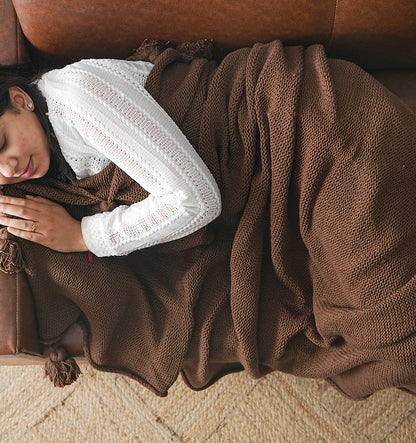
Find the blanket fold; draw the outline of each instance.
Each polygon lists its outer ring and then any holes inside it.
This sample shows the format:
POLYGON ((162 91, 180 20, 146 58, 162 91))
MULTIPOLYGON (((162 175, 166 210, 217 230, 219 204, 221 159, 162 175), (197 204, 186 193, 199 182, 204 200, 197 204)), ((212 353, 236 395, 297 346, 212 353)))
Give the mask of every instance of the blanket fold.
MULTIPOLYGON (((350 398, 360 399, 386 387, 400 387, 416 392, 416 191, 416 116, 408 107, 355 64, 327 58, 321 45, 286 47, 277 41, 235 51, 219 63, 207 58, 193 58, 172 47, 159 47, 145 87, 185 133, 216 179, 221 191, 223 211, 217 220, 188 237, 120 257, 96 258, 91 264, 85 254, 61 254, 27 242, 21 242, 24 265, 36 303, 41 337, 46 341, 59 336, 73 321, 81 321, 85 332, 85 352, 91 364, 100 369, 127 374, 163 396, 181 372, 192 389, 204 389, 225 374, 245 369, 255 378, 277 370, 304 377, 325 378, 350 398)), ((73 187, 45 180, 8 187, 6 193, 33 193, 60 202, 77 218, 120 204, 129 204, 147 197, 143 189, 112 164, 105 170, 73 187)), ((148 47, 130 59, 151 59, 152 49, 148 47)))

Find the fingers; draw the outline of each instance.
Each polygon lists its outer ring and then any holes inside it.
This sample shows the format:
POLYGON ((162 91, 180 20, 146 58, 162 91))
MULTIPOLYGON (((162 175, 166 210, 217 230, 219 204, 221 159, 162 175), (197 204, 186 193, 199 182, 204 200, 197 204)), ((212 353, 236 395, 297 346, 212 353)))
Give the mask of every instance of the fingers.
POLYGON ((30 207, 35 209, 37 208, 41 209, 40 205, 56 206, 56 203, 40 196, 36 196, 26 195, 25 198, 21 198, 3 195, 0 189, 0 203, 10 204, 18 206, 25 206, 30 207))
POLYGON ((40 197, 29 197, 24 199, 0 195, 0 223, 6 226, 8 231, 15 236, 37 243, 59 252, 79 252, 88 250, 83 239, 81 226, 81 222, 72 217, 63 206, 40 197), (1 212, 19 217, 15 219, 2 215, 1 212))
POLYGON ((9 232, 17 237, 24 239, 41 244, 44 244, 44 237, 41 233, 24 230, 12 227, 8 227, 7 230, 9 232))
POLYGON ((51 206, 53 203, 46 199, 34 197, 22 198, 0 195, 0 225, 7 226, 7 230, 11 233, 19 237, 34 241, 39 241, 39 235, 44 235, 39 230, 39 220, 42 216, 42 211, 45 212, 45 205, 51 206), (10 216, 16 217, 18 218, 10 218, 10 216))
POLYGON ((40 223, 36 221, 30 220, 19 219, 11 218, 3 216, 0 216, 0 224, 8 227, 8 231, 12 233, 19 231, 23 231, 38 235, 43 235, 40 231, 40 223))
MULTIPOLYGON (((36 220, 41 208, 32 202, 27 200, 13 197, 0 196, 0 212, 8 215, 30 220, 36 220)), ((36 204, 39 205, 39 203, 36 204)))
POLYGON ((56 204, 55 203, 45 198, 39 196, 25 195, 25 198, 9 196, 5 195, 0 192, 2 201, 14 204, 19 204, 26 202, 27 204, 28 200, 35 202, 52 205, 56 204))

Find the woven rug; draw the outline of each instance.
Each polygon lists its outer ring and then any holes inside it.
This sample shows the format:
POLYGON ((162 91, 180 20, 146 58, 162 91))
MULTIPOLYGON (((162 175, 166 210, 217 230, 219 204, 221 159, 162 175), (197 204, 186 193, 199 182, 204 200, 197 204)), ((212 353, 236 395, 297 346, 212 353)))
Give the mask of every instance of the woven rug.
POLYGON ((348 400, 323 381, 306 380, 278 373, 274 373, 259 380, 253 380, 243 373, 229 375, 207 390, 194 393, 180 380, 174 385, 167 398, 158 398, 134 381, 122 376, 98 372, 86 364, 80 364, 83 373, 77 383, 64 388, 54 388, 44 376, 42 366, 0 366, 0 442, 7 442, 177 442, 414 442, 416 433, 416 397, 394 389, 383 391, 364 401, 356 402, 348 400))

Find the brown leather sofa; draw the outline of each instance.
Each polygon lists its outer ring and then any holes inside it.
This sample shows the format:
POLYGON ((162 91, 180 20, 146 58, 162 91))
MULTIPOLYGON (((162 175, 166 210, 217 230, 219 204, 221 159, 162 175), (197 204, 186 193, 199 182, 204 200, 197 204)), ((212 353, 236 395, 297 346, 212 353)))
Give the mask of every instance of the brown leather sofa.
MULTIPOLYGON (((407 0, 359 2, 355 0, 245 0, 240 2, 233 0, 182 0, 178 2, 167 0, 119 0, 115 2, 106 0, 58 0, 0 0, 0 65, 22 63, 30 60, 38 66, 54 66, 84 58, 98 57, 125 58, 147 37, 179 42, 196 40, 202 38, 214 38, 218 44, 218 58, 232 49, 253 44, 258 41, 264 42, 279 39, 289 44, 323 43, 329 56, 351 60, 370 72, 412 107, 416 109, 416 2, 407 0)), ((43 363, 47 349, 38 341, 35 310, 24 273, 0 275, 0 364, 23 364, 43 363)), ((82 335, 79 327, 71 327, 61 342, 72 355, 82 359, 82 335)))

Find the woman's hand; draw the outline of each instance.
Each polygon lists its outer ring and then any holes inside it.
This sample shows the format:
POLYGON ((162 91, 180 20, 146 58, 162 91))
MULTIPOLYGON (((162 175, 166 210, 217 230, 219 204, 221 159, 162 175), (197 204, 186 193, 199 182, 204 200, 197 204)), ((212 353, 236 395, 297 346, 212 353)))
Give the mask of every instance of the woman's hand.
POLYGON ((41 197, 26 196, 28 198, 19 198, 0 195, 0 215, 0 224, 8 227, 8 231, 14 235, 40 244, 54 250, 61 252, 79 252, 88 250, 83 239, 81 229, 81 223, 75 219, 60 205, 41 197), (7 215, 18 217, 19 218, 9 218, 7 215))

